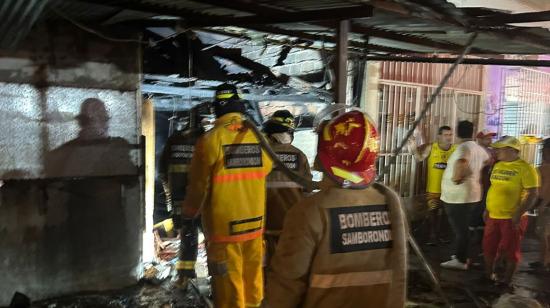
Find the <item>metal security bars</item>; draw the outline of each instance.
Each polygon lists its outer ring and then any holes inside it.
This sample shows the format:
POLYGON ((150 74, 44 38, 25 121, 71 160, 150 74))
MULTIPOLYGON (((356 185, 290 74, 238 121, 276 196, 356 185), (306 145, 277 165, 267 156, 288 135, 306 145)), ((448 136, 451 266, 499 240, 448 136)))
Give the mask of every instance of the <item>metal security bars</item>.
MULTIPOLYGON (((383 62, 381 69, 382 78, 379 83, 379 107, 380 155, 378 166, 380 170, 388 163, 392 152, 398 145, 410 128, 436 87, 436 85, 450 65, 440 64, 410 63, 401 63, 383 62)), ((420 123, 419 130, 427 143, 435 140, 438 128, 444 125, 454 127, 459 120, 468 120, 473 122, 477 132, 480 119, 480 112, 483 108, 482 99, 483 95, 482 88, 483 69, 478 66, 465 65, 458 68, 449 82, 449 87, 445 87, 437 97, 424 120, 420 123)), ((403 197, 411 197, 423 193, 426 173, 423 163, 417 163, 413 155, 404 149, 396 158, 396 162, 383 179, 385 184, 393 188, 403 197)))
POLYGON ((500 112, 502 126, 501 127, 500 135, 509 135, 519 137, 524 143, 522 146, 521 157, 530 163, 537 165, 541 163, 541 146, 535 141, 550 135, 550 73, 538 70, 519 67, 521 68, 508 68, 503 71, 502 106, 500 112))
POLYGON ((510 135, 514 136, 529 135, 540 137, 546 136, 550 134, 550 73, 532 69, 522 68, 513 68, 504 70, 503 104, 501 112, 502 122, 502 128, 501 135, 510 135))
MULTIPOLYGON (((421 87, 389 82, 380 82, 379 118, 380 146, 379 170, 382 170, 389 160, 392 152, 398 145, 401 140, 405 137, 405 133, 410 129, 420 109, 421 95, 421 87)), ((396 159, 396 163, 392 165, 389 173, 384 174, 384 183, 395 189, 402 196, 409 197, 414 189, 414 179, 416 172, 416 165, 414 161, 414 157, 408 153, 400 153, 396 159)))

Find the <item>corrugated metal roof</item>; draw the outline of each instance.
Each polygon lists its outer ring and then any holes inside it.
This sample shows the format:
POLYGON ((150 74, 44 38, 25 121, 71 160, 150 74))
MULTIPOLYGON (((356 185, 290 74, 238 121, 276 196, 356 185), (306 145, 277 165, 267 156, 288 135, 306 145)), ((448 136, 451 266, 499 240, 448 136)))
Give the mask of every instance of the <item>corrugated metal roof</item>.
MULTIPOLYGON (((91 25, 104 25, 134 19, 137 31, 154 22, 153 16, 178 16, 182 27, 192 26, 197 22, 203 26, 207 26, 211 23, 218 23, 244 22, 243 19, 249 18, 246 24, 237 25, 242 28, 283 35, 287 37, 298 37, 321 41, 334 41, 334 32, 329 20, 318 22, 297 22, 284 24, 276 22, 279 17, 293 14, 299 18, 301 13, 322 12, 327 16, 326 10, 340 10, 348 8, 350 12, 367 9, 366 4, 374 6, 373 16, 366 18, 353 18, 351 39, 355 42, 351 48, 359 48, 366 43, 365 38, 369 37, 369 51, 387 53, 428 53, 437 52, 456 53, 465 42, 471 29, 481 31, 474 45, 473 53, 482 54, 550 54, 550 30, 542 28, 520 28, 503 24, 489 26, 476 23, 479 15, 506 15, 505 13, 487 9, 468 9, 458 8, 444 0, 374 0, 370 1, 338 0, 233 0, 229 1, 207 0, 98 0, 58 1, 52 0, 49 5, 75 20, 91 25), (356 32, 358 26, 362 31, 356 32)), ((26 35, 28 15, 33 16, 40 14, 46 1, 34 0, 4 0, 0 7, 0 17, 17 16, 15 22, 7 26, 5 22, 2 26, 16 33, 18 37, 26 35)), ((10 31, 1 31, 0 37, 6 42, 14 39, 8 39, 10 31)), ((45 20, 54 18, 55 14, 49 12, 44 15, 45 20)), ((346 16, 334 16, 335 19, 346 16)))
POLYGON ((49 0, 3 0, 0 5, 0 20, 3 20, 0 24, 0 47, 5 48, 11 48, 15 46, 20 39, 26 36, 34 24, 49 0))

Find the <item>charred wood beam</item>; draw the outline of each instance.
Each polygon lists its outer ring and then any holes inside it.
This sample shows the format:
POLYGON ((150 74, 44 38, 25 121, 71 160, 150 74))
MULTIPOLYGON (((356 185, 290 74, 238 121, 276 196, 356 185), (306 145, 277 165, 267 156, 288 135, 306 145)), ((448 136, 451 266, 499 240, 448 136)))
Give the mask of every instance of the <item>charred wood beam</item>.
POLYGON ((284 84, 288 84, 289 77, 285 75, 276 76, 269 67, 256 62, 243 56, 242 56, 240 52, 236 53, 234 49, 226 49, 218 46, 214 46, 208 50, 213 54, 231 61, 260 75, 265 75, 270 79, 279 83, 284 84))
POLYGON ((280 66, 284 65, 284 62, 288 56, 288 55, 292 48, 293 47, 288 45, 282 47, 275 65, 273 66, 280 66))
MULTIPOLYGON (((550 60, 523 60, 501 59, 491 59, 469 58, 465 58, 461 64, 488 65, 518 66, 545 67, 550 67, 550 60)), ((368 56, 363 58, 368 61, 383 61, 406 62, 431 63, 454 63, 456 60, 456 58, 438 58, 416 57, 383 56, 368 56)))
POLYGON ((476 21, 479 25, 494 26, 503 25, 509 23, 522 23, 539 22, 550 21, 550 11, 540 11, 538 12, 534 12, 511 14, 498 14, 486 16, 480 16, 476 21))

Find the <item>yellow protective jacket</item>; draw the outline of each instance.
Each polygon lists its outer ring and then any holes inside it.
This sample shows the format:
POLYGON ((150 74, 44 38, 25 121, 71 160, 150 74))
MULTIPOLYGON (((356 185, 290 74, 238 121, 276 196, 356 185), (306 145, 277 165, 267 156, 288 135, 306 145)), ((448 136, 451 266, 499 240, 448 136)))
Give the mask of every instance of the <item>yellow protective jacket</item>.
POLYGON ((189 166, 194 150, 196 141, 203 131, 199 129, 188 129, 182 132, 177 132, 171 135, 166 142, 159 164, 159 171, 167 181, 171 200, 183 201, 185 197, 185 190, 187 186, 188 172, 189 166))
POLYGON ((268 308, 313 307, 317 308, 330 307, 396 308, 404 307, 406 295, 406 271, 407 265, 406 224, 403 212, 399 205, 399 197, 392 191, 377 184, 378 189, 371 187, 364 190, 343 189, 333 186, 305 199, 290 210, 286 217, 283 230, 267 278, 265 303, 268 308))
POLYGON ((217 119, 214 127, 197 141, 189 172, 187 195, 183 205, 183 216, 192 217, 201 212, 204 231, 208 242, 238 242, 253 239, 261 236, 265 225, 265 202, 266 198, 265 179, 272 167, 272 163, 265 151, 261 147, 253 132, 243 127, 243 119, 240 113, 229 113, 217 119))
MULTIPOLYGON (((302 186, 289 179, 280 169, 274 168, 267 178, 267 210, 266 233, 274 235, 278 235, 282 229, 284 218, 289 208, 294 205, 303 198, 303 190, 302 186)), ((312 177, 308 161, 304 153, 290 144, 271 143, 270 145, 281 161, 291 170, 297 173, 306 179, 311 180, 312 177)))

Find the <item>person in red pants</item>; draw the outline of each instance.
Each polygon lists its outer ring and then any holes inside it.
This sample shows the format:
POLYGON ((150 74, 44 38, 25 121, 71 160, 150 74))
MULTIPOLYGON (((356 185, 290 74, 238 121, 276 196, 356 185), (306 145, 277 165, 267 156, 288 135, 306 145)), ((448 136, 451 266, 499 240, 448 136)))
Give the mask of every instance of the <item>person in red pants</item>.
POLYGON ((491 184, 487 198, 486 224, 483 241, 483 246, 486 270, 486 278, 494 280, 499 284, 509 286, 521 256, 520 245, 527 226, 527 217, 523 215, 535 204, 537 198, 539 183, 539 177, 535 168, 519 158, 520 143, 515 137, 508 136, 491 145, 496 149, 498 161, 493 168, 491 175, 491 184), (506 267, 503 277, 497 277, 494 267, 496 256, 504 259, 506 267))

